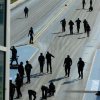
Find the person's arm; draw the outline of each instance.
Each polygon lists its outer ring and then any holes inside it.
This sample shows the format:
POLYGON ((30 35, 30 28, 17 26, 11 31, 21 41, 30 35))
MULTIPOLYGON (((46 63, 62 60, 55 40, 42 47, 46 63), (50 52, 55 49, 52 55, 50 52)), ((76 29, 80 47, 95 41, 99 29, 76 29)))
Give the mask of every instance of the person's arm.
POLYGON ((54 58, 55 58, 52 54, 50 55, 54 58))
POLYGON ((63 66, 65 66, 66 60, 65 58, 63 66))
POLYGON ((72 65, 72 59, 70 58, 71 61, 70 66, 72 65))
POLYGON ((30 31, 29 29, 28 37, 29 37, 30 31))

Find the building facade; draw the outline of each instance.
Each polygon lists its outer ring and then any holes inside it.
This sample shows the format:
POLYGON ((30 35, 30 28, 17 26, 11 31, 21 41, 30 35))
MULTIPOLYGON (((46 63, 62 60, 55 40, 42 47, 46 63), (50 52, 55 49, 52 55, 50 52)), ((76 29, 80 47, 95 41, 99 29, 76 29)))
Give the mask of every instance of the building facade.
POLYGON ((10 69, 9 64, 9 60, 10 56, 9 58, 10 52, 10 0, 0 0, 0 100, 9 100, 9 67, 10 69))

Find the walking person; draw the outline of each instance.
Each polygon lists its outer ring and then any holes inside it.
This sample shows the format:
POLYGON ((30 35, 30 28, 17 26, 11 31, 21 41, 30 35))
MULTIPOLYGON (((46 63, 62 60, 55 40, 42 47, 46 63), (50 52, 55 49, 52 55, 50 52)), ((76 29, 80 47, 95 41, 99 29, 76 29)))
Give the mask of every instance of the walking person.
POLYGON ((40 53, 40 57, 39 55, 38 59, 40 66, 40 74, 42 72, 43 74, 43 68, 45 61, 45 59, 42 53, 40 53))
POLYGON ((33 94, 34 98, 33 100, 36 100, 36 91, 32 90, 28 90, 29 100, 32 100, 32 96, 33 94))
POLYGON ((79 18, 75 21, 77 24, 77 33, 79 33, 80 26, 81 20, 79 18))
POLYGON ((27 7, 24 8, 25 17, 26 19, 26 15, 28 18, 28 11, 29 11, 27 7))
POLYGON ((65 32, 66 20, 64 19, 59 22, 62 24, 62 32, 65 32))
POLYGON ((69 23, 68 23, 70 27, 69 26, 70 30, 70 34, 73 34, 73 26, 74 24, 71 19, 69 23))
POLYGON ((85 0, 82 0, 83 8, 84 9, 85 4, 85 0))
POLYGON ((89 37, 90 31, 91 30, 89 24, 86 25, 87 37, 89 37))
POLYGON ((52 75, 52 70, 51 61, 51 57, 56 58, 54 56, 47 51, 46 57, 47 61, 47 74, 49 70, 49 64, 50 66, 50 72, 52 75))
POLYGON ((22 79, 22 87, 23 85, 23 79, 24 71, 23 62, 20 62, 20 66, 19 64, 18 69, 19 74, 22 79))
POLYGON ((12 58, 10 66, 11 64, 12 66, 13 61, 16 60, 16 65, 18 65, 17 56, 17 51, 14 46, 11 46, 10 50, 12 51, 12 58))
POLYGON ((84 24, 84 33, 86 33, 86 26, 88 23, 85 18, 83 22, 84 24))
POLYGON ((10 100, 13 100, 13 98, 15 91, 15 86, 12 82, 12 80, 10 80, 10 93, 9 91, 10 95, 9 98, 10 96, 10 100))
POLYGON ((70 67, 72 64, 72 60, 68 54, 66 58, 65 58, 63 66, 65 66, 65 77, 68 73, 68 78, 70 74, 70 67))
POLYGON ((22 97, 22 94, 20 89, 22 84, 22 79, 18 73, 17 72, 17 76, 15 80, 16 84, 17 96, 16 98, 19 99, 17 98, 22 97))
POLYGON ((28 36, 28 38, 30 34, 30 44, 33 44, 33 36, 34 34, 32 26, 29 31, 28 36))
POLYGON ((29 62, 30 61, 26 61, 25 69, 27 77, 27 82, 25 83, 30 83, 30 75, 32 67, 31 63, 30 65, 29 62))
POLYGON ((79 60, 77 64, 78 68, 78 72, 79 76, 78 78, 82 77, 80 78, 83 79, 83 69, 85 65, 83 60, 82 62, 82 58, 79 58, 79 60))

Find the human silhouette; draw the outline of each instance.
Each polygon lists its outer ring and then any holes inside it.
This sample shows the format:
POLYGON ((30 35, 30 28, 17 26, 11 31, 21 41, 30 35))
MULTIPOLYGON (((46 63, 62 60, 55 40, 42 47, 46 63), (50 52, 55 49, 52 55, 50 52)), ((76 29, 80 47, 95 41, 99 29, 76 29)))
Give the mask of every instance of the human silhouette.
POLYGON ((90 6, 92 6, 92 0, 90 0, 90 6))
POLYGON ((82 62, 82 58, 79 58, 79 60, 77 64, 78 68, 79 79, 81 77, 82 80, 83 78, 83 69, 85 64, 83 60, 82 62))
POLYGON ((20 89, 22 84, 22 79, 18 73, 17 72, 17 76, 15 80, 16 84, 17 93, 17 97, 16 98, 22 97, 22 94, 20 89))
POLYGON ((73 34, 73 26, 74 24, 71 19, 69 23, 68 23, 70 27, 69 26, 70 30, 70 34, 73 34))
POLYGON ((42 93, 42 99, 47 99, 47 95, 48 87, 46 85, 42 85, 41 87, 42 93))
POLYGON ((33 100, 36 100, 36 91, 32 90, 28 90, 29 100, 32 100, 32 96, 33 94, 34 98, 33 100))
POLYGON ((93 10, 93 6, 91 4, 89 10, 90 11, 92 11, 93 10))
POLYGON ((43 74, 43 68, 45 61, 45 59, 42 53, 40 53, 40 57, 39 55, 38 59, 40 66, 40 74, 42 72, 43 74))
POLYGON ((72 60, 68 54, 64 61, 64 65, 62 66, 65 66, 65 75, 66 77, 67 73, 69 78, 70 71, 70 67, 72 64, 72 60))
POLYGON ((33 36, 34 34, 32 26, 29 31, 28 36, 30 35, 30 44, 33 44, 33 36))
POLYGON ((28 18, 28 12, 29 10, 26 6, 24 9, 25 17, 26 19, 26 15, 28 18))
POLYGON ((49 64, 50 66, 50 71, 52 74, 52 70, 51 61, 51 57, 56 58, 54 56, 47 51, 46 57, 47 61, 47 74, 49 70, 49 64))
POLYGON ((54 86, 53 82, 50 82, 49 89, 49 96, 54 95, 55 89, 55 84, 54 86))
POLYGON ((65 32, 66 20, 64 19, 59 22, 62 24, 62 32, 65 32))
POLYGON ((30 61, 26 61, 25 69, 27 77, 27 82, 25 83, 30 83, 30 75, 32 67, 31 63, 30 65, 29 62, 30 61))
POLYGON ((17 51, 13 45, 10 49, 12 51, 12 55, 11 64, 9 65, 12 65, 13 61, 16 60, 16 65, 18 65, 17 56, 17 51))
POLYGON ((84 31, 86 34, 86 26, 88 23, 86 19, 85 18, 83 22, 84 24, 84 31))
POLYGON ((79 18, 75 21, 77 25, 77 33, 79 33, 80 26, 81 20, 79 18))
POLYGON ((89 37, 90 29, 91 31, 89 24, 86 25, 87 37, 89 37))
POLYGON ((85 0, 82 0, 83 8, 84 9, 85 4, 85 0))
POLYGON ((19 74, 22 79, 22 86, 23 84, 23 79, 24 71, 23 62, 20 62, 20 66, 19 64, 18 69, 19 74))
POLYGON ((15 86, 12 82, 12 80, 10 80, 10 93, 9 91, 10 95, 9 98, 10 96, 10 100, 13 100, 13 98, 15 91, 15 86))

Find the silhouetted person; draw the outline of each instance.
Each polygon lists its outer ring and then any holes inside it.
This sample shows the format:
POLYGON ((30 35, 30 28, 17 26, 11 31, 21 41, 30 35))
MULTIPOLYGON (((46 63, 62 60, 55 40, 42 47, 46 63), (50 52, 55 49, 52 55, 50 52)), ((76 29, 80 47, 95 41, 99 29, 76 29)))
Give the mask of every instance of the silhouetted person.
POLYGON ((18 62, 16 57, 17 55, 17 51, 13 45, 10 49, 12 51, 12 55, 11 64, 9 65, 12 65, 13 61, 16 60, 16 65, 18 65, 18 62))
POLYGON ((47 98, 47 94, 48 88, 47 86, 43 86, 42 84, 41 88, 42 92, 42 99, 46 99, 47 98))
POLYGON ((43 68, 45 61, 45 59, 42 53, 40 53, 40 57, 39 55, 38 59, 40 66, 40 74, 42 72, 43 74, 43 68))
POLYGON ((92 6, 92 0, 90 0, 90 6, 92 6))
POLYGON ((55 90, 55 86, 52 81, 49 86, 49 96, 54 95, 55 90))
POLYGON ((65 32, 66 20, 64 19, 59 22, 62 24, 62 32, 65 32))
POLYGON ((73 34, 73 26, 74 24, 71 19, 69 23, 70 29, 70 34, 73 34))
POLYGON ((78 68, 79 79, 81 77, 82 80, 83 78, 83 70, 85 63, 84 65, 84 61, 82 61, 82 58, 79 58, 79 60, 77 64, 78 68))
POLYGON ((65 69, 65 75, 66 77, 67 73, 69 78, 70 71, 70 67, 72 64, 72 60, 68 54, 66 59, 65 57, 64 63, 65 69), (67 71, 68 69, 68 73, 67 71))
POLYGON ((83 22, 84 24, 84 31, 86 34, 86 26, 88 22, 87 22, 85 18, 83 22))
POLYGON ((22 79, 18 73, 17 72, 17 76, 15 80, 16 84, 17 93, 17 97, 15 98, 19 98, 21 96, 22 98, 22 94, 20 89, 22 84, 22 79))
POLYGON ((15 86, 12 82, 12 80, 10 80, 10 93, 9 91, 10 95, 10 100, 13 100, 13 98, 15 91, 15 86))
POLYGON ((86 25, 87 37, 89 37, 90 29, 91 31, 89 24, 86 25))
POLYGON ((52 73, 51 61, 51 57, 56 58, 54 56, 47 51, 46 57, 47 61, 47 74, 49 70, 48 64, 49 66, 50 64, 50 72, 52 73))
POLYGON ((80 26, 81 20, 79 18, 75 21, 77 24, 77 33, 79 33, 80 26))
POLYGON ((92 4, 89 9, 89 11, 92 11, 93 9, 92 4))
POLYGON ((25 69, 27 77, 27 82, 25 83, 29 83, 28 82, 30 83, 30 72, 31 74, 32 65, 28 63, 30 62, 28 61, 26 61, 25 69))
POLYGON ((85 0, 82 0, 83 8, 84 9, 85 4, 85 0))
POLYGON ((32 90, 28 90, 29 100, 32 100, 32 96, 33 94, 34 98, 33 100, 36 100, 36 91, 32 90))
POLYGON ((30 44, 33 44, 33 36, 34 34, 32 26, 29 31, 28 36, 30 35, 30 44))
POLYGON ((28 18, 28 11, 29 11, 27 7, 24 8, 25 17, 26 19, 26 14, 28 18))
POLYGON ((24 71, 23 62, 20 62, 20 66, 19 64, 18 69, 19 74, 22 79, 22 86, 23 84, 23 79, 24 71))

